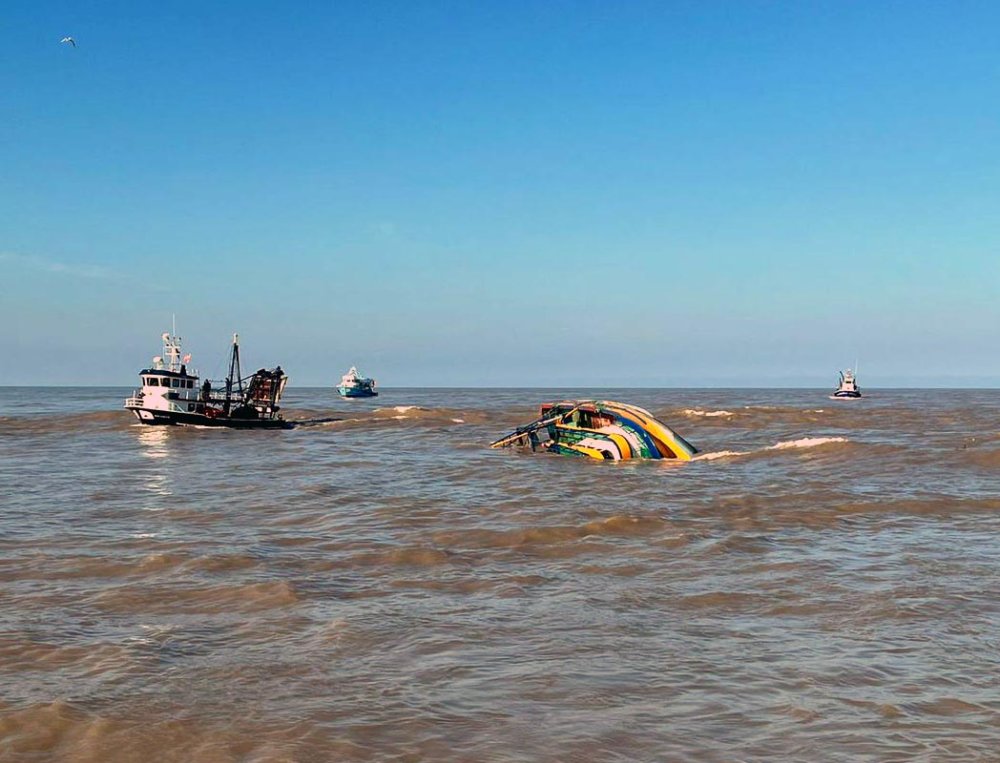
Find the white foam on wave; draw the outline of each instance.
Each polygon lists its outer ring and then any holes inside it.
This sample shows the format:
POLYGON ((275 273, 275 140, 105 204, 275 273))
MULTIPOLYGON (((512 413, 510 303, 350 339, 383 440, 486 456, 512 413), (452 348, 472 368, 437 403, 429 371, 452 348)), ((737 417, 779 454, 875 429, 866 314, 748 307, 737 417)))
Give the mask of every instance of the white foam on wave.
POLYGON ((809 437, 788 441, 782 441, 766 449, 768 450, 778 450, 796 448, 806 448, 835 443, 848 442, 848 438, 836 436, 838 437, 809 437))
POLYGON ((711 452, 697 455, 691 460, 700 461, 710 461, 722 458, 736 457, 741 456, 748 455, 749 452, 743 451, 730 451, 711 452))
POLYGON ((729 450, 699 454, 694 457, 694 461, 710 461, 718 459, 745 456, 760 452, 814 447, 828 444, 848 442, 848 438, 836 436, 837 437, 808 437, 795 440, 783 441, 756 451, 733 451, 729 450))
POLYGON ((376 416, 384 416, 391 413, 396 414, 388 417, 396 420, 400 420, 408 418, 408 414, 412 411, 416 411, 427 410, 416 405, 399 405, 399 406, 376 408, 374 412, 376 416))
POLYGON ((708 411, 697 409, 685 409, 682 413, 689 416, 710 417, 730 416, 734 415, 732 412, 724 410, 708 411))

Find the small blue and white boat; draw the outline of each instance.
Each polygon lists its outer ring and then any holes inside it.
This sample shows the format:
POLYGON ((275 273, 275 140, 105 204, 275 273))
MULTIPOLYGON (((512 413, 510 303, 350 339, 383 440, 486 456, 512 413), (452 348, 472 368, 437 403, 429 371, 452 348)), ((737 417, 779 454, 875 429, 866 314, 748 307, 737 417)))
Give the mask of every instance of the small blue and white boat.
POLYGON ((340 395, 344 397, 376 397, 378 393, 375 388, 377 383, 374 379, 361 376, 355 367, 351 367, 348 373, 343 376, 337 388, 340 395))

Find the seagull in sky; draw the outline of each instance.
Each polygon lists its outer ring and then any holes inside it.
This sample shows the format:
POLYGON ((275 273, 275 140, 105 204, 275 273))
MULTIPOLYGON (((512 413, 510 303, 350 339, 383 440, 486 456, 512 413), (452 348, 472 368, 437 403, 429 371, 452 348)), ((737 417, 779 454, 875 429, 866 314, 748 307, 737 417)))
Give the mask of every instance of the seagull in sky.
POLYGON ((65 36, 67 37, 62 38, 60 42, 66 44, 66 43, 71 44, 75 49, 76 45, 75 41, 72 37, 68 36, 65 36))

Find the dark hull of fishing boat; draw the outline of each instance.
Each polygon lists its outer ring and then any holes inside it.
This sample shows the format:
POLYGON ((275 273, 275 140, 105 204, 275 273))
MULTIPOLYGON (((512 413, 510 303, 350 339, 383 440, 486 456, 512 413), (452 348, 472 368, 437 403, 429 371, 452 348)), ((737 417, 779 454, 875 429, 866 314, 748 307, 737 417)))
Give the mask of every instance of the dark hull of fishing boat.
POLYGON ((229 416, 223 416, 211 417, 201 413, 168 412, 144 409, 131 409, 140 423, 153 426, 174 426, 181 425, 186 426, 217 427, 241 429, 292 429, 293 424, 281 418, 245 418, 229 416))

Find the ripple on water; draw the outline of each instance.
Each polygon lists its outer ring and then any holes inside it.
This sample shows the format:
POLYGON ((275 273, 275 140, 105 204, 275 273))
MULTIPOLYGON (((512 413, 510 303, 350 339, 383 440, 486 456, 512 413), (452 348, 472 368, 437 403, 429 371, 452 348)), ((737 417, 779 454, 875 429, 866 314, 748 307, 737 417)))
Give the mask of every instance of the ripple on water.
POLYGON ((111 613, 119 612, 140 613, 195 613, 208 614, 217 613, 250 612, 288 607, 298 603, 299 599, 292 584, 284 580, 264 582, 197 586, 172 584, 148 585, 120 585, 93 596, 92 603, 98 610, 111 613))
POLYGON ((286 408, 308 424, 282 434, 147 429, 107 407, 120 405, 119 391, 80 391, 71 410, 20 415, 27 393, 0 389, 5 437, 0 435, 0 673, 0 760, 68 761, 557 760, 989 760, 1000 746, 1000 709, 995 686, 1000 648, 1000 470, 1000 392, 881 392, 857 406, 835 406, 823 391, 641 390, 606 392, 657 412, 705 454, 692 464, 614 464, 486 450, 484 443, 530 418, 541 399, 576 393, 498 390, 386 390, 375 405, 350 405, 326 390, 290 390, 286 408))

